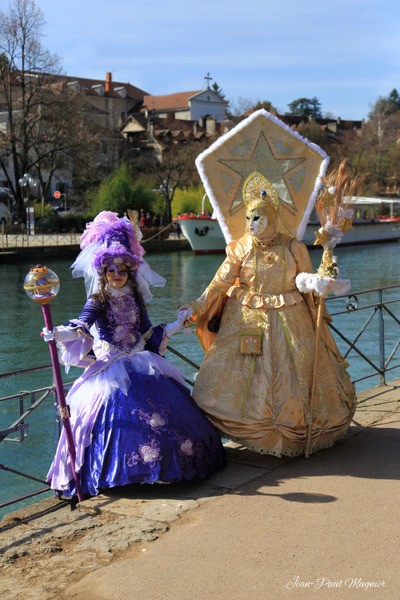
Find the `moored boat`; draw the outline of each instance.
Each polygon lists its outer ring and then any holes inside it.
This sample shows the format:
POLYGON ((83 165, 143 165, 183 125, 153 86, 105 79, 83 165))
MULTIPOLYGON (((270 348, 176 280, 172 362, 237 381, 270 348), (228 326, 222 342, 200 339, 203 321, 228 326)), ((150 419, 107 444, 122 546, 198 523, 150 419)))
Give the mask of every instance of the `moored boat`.
MULTIPOLYGON (((346 234, 341 245, 352 245, 387 242, 400 240, 400 199, 392 199, 361 197, 355 197, 352 202, 354 212, 353 227, 346 234)), ((198 215, 191 213, 178 216, 174 220, 180 227, 183 234, 188 240, 192 249, 195 254, 221 253, 225 251, 226 243, 221 229, 218 220, 207 214, 198 215)), ((313 210, 302 241, 309 247, 314 246, 315 232, 321 227, 314 211, 313 210)))
POLYGON ((189 242, 192 249, 195 254, 206 254, 221 253, 225 251, 226 243, 221 229, 217 219, 211 217, 205 214, 198 215, 191 213, 178 216, 172 220, 180 226, 182 232, 189 242))

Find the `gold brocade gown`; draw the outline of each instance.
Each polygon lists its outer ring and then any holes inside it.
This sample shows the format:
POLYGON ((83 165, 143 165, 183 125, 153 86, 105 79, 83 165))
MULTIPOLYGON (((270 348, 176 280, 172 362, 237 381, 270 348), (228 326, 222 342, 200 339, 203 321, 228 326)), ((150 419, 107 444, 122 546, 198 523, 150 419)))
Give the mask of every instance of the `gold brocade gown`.
POLYGON ((326 323, 327 315, 322 326, 318 357, 314 404, 311 416, 310 402, 313 380, 316 312, 315 299, 312 294, 301 294, 295 287, 295 276, 301 272, 313 272, 308 250, 302 243, 280 234, 271 245, 259 245, 251 235, 245 235, 238 241, 228 245, 226 258, 209 286, 200 298, 192 303, 196 329, 206 353, 194 385, 193 398, 223 434, 255 451, 277 455, 297 455, 306 452, 306 423, 312 419, 312 451, 329 446, 346 433, 355 410, 356 402, 354 388, 346 371, 346 363, 340 354, 326 323), (210 317, 223 313, 219 330, 215 335, 208 332, 207 327, 210 317))

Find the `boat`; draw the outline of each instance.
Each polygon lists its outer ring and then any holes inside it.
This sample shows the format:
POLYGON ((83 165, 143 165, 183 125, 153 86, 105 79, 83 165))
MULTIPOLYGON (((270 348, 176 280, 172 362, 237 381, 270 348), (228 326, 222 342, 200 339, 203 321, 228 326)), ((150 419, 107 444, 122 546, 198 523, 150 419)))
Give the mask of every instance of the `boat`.
MULTIPOLYGON (((400 239, 400 200, 379 198, 363 197, 354 197, 351 203, 354 213, 352 228, 346 232, 338 246, 345 246, 396 241, 400 239)), ((307 226, 305 234, 302 240, 308 247, 314 246, 315 236, 315 232, 319 229, 320 224, 314 208, 307 226)))
MULTIPOLYGON (((353 227, 348 231, 339 245, 344 246, 363 244, 388 242, 400 240, 400 199, 394 199, 363 197, 353 197, 351 204, 354 211, 353 227)), ((179 225, 183 234, 187 239, 192 249, 195 254, 203 254, 224 253, 226 242, 217 219, 202 210, 202 214, 187 213, 172 219, 175 223, 179 225)), ((306 228, 305 234, 302 240, 309 248, 314 247, 315 232, 321 227, 314 208, 306 228)))
POLYGON ((192 249, 195 254, 211 254, 224 253, 226 246, 226 242, 219 224, 218 220, 207 214, 203 214, 197 215, 193 213, 186 213, 173 219, 176 225, 179 225, 182 233, 189 242, 192 249))

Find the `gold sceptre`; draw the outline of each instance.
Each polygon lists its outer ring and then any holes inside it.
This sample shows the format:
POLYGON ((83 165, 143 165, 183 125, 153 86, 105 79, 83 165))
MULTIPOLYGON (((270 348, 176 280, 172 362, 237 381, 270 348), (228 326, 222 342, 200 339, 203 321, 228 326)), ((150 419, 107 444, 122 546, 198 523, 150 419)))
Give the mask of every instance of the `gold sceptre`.
POLYGON ((325 299, 331 291, 335 291, 335 283, 342 284, 347 280, 338 280, 339 272, 336 258, 333 254, 333 250, 341 240, 345 232, 352 228, 353 212, 351 201, 362 182, 362 178, 352 178, 346 169, 346 159, 340 163, 338 168, 322 179, 324 185, 316 200, 316 210, 322 227, 315 233, 316 239, 313 245, 321 245, 323 249, 322 259, 316 274, 318 278, 327 282, 326 291, 319 294, 315 335, 315 343, 309 412, 306 418, 306 446, 305 457, 308 458, 312 452, 312 429, 316 391, 319 349, 325 303, 325 299))

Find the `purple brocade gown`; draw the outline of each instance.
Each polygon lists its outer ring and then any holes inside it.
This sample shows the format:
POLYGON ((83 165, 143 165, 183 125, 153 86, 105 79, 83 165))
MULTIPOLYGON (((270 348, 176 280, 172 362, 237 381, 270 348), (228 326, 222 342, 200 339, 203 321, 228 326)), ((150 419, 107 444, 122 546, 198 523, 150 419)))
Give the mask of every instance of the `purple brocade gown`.
MULTIPOLYGON (((146 312, 133 297, 126 285, 122 290, 114 290, 107 310, 92 298, 88 300, 78 319, 70 322, 71 339, 58 344, 61 361, 67 365, 87 366, 85 372, 73 385, 67 398, 71 413, 71 424, 76 450, 76 469, 80 474, 82 493, 93 496, 108 488, 140 483, 193 481, 205 479, 225 465, 224 451, 219 434, 192 399, 182 376, 174 366, 157 353, 166 346, 166 336, 162 325, 153 328, 146 312), (88 330, 95 322, 99 338, 95 343, 88 330)), ((68 453, 64 429, 47 478, 51 487, 67 496, 75 495, 73 472, 68 453)))

